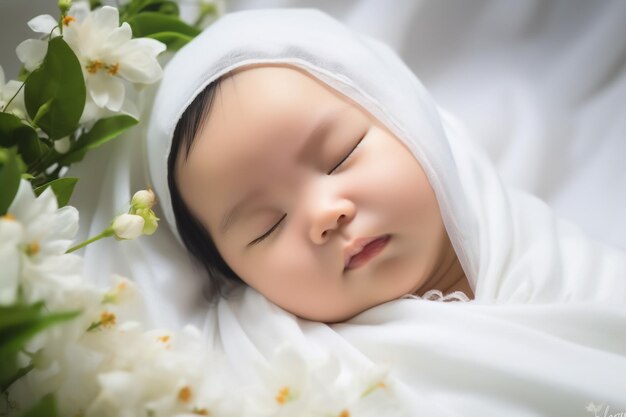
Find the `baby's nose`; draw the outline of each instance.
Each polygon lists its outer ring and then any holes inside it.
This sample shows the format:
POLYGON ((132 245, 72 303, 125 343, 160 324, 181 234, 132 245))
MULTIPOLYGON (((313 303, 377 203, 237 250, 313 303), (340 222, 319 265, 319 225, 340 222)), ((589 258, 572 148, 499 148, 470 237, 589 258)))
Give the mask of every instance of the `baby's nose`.
POLYGON ((332 232, 340 229, 343 225, 351 220, 355 214, 355 206, 350 200, 339 200, 320 209, 315 214, 311 225, 310 236, 311 240, 317 244, 323 244, 329 239, 332 232))

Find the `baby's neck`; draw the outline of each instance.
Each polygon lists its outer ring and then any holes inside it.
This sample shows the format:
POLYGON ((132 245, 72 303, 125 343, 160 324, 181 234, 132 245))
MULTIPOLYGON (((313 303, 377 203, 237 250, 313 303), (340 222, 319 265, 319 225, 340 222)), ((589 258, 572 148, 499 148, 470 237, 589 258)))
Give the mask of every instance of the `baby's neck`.
POLYGON ((434 275, 422 287, 417 290, 416 294, 422 296, 428 291, 433 289, 441 291, 445 295, 457 291, 461 291, 470 299, 474 299, 474 293, 455 253, 450 244, 447 252, 434 275))

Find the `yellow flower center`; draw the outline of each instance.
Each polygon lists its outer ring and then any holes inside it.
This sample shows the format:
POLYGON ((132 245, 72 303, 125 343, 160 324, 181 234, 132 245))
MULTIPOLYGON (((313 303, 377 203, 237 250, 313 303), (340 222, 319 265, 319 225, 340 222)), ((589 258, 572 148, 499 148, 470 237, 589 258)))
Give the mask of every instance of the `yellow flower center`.
POLYGON ((118 63, 117 63, 107 66, 107 73, 110 75, 115 76, 119 70, 120 66, 120 64, 118 63))
POLYGON ((69 24, 76 21, 76 18, 72 16, 66 15, 65 17, 64 15, 62 22, 64 26, 69 26, 69 24))
POLYGON ((115 314, 107 311, 101 313, 100 320, 101 325, 108 327, 114 326, 116 322, 116 318, 115 314))
POLYGON ((339 417, 350 417, 350 414, 348 410, 342 410, 340 414, 339 413, 339 417))
POLYGON ((40 250, 40 246, 38 242, 32 242, 26 246, 26 251, 27 255, 32 256, 37 254, 40 250))
POLYGON ((165 344, 170 341, 170 336, 168 335, 163 335, 165 336, 161 336, 157 337, 157 340, 165 344))
POLYGON ((87 63, 86 68, 89 73, 94 74, 103 67, 103 63, 99 60, 91 60, 87 63))
POLYGON ((96 74, 100 69, 106 70, 107 74, 114 76, 119 72, 120 67, 120 63, 109 64, 97 59, 93 60, 89 60, 85 67, 88 73, 92 74, 96 74))
POLYGON ((210 414, 208 410, 204 408, 200 409, 196 408, 194 408, 192 412, 194 414, 198 415, 209 416, 210 414))
POLYGON ((6 221, 16 221, 16 217, 9 213, 8 213, 0 217, 0 218, 6 221))
POLYGON ((283 405, 287 402, 293 399, 293 396, 290 391, 289 387, 284 387, 279 390, 278 394, 275 398, 275 399, 279 404, 283 405))
POLYGON ((178 400, 185 403, 190 401, 192 396, 192 392, 190 387, 188 386, 184 386, 186 387, 181 388, 179 392, 178 393, 178 400))

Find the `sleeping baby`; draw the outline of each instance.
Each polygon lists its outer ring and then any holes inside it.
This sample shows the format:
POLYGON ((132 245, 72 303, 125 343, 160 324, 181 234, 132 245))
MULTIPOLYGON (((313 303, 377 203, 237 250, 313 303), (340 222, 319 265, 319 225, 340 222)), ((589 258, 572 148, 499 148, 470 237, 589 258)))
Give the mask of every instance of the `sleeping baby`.
POLYGON ((472 292, 445 230, 435 195, 422 168, 408 149, 378 121, 358 105, 296 67, 262 64, 242 67, 209 85, 188 107, 177 125, 169 158, 170 192, 180 234, 187 247, 210 271, 217 269, 220 275, 209 272, 210 277, 222 276, 250 285, 276 304, 304 318, 327 321, 344 319, 375 305, 413 293, 421 294, 429 289, 472 292))
MULTIPOLYGON (((489 162, 450 114, 439 108, 409 69, 385 44, 354 32, 319 11, 308 9, 242 11, 224 16, 185 47, 168 64, 154 103, 148 134, 148 155, 153 185, 160 198, 161 209, 176 237, 206 270, 213 297, 228 296, 228 289, 247 284, 278 306, 302 318, 330 323, 344 321, 375 306, 414 294, 417 298, 436 292, 475 302, 535 302, 573 300, 590 291, 581 257, 591 257, 596 266, 607 265, 603 273, 611 284, 626 270, 623 253, 607 247, 589 254, 581 244, 585 238, 576 227, 557 219, 544 203, 530 195, 505 188, 489 162)), ((610 300, 612 291, 605 290, 600 296, 610 300)))

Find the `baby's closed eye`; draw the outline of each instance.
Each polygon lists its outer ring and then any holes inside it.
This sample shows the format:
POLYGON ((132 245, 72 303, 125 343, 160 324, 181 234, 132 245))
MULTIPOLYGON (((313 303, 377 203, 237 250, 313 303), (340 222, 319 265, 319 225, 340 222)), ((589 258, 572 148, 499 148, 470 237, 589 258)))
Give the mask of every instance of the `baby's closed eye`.
POLYGON ((355 152, 362 142, 366 135, 365 133, 357 142, 341 160, 326 174, 330 175, 351 158, 355 152))

